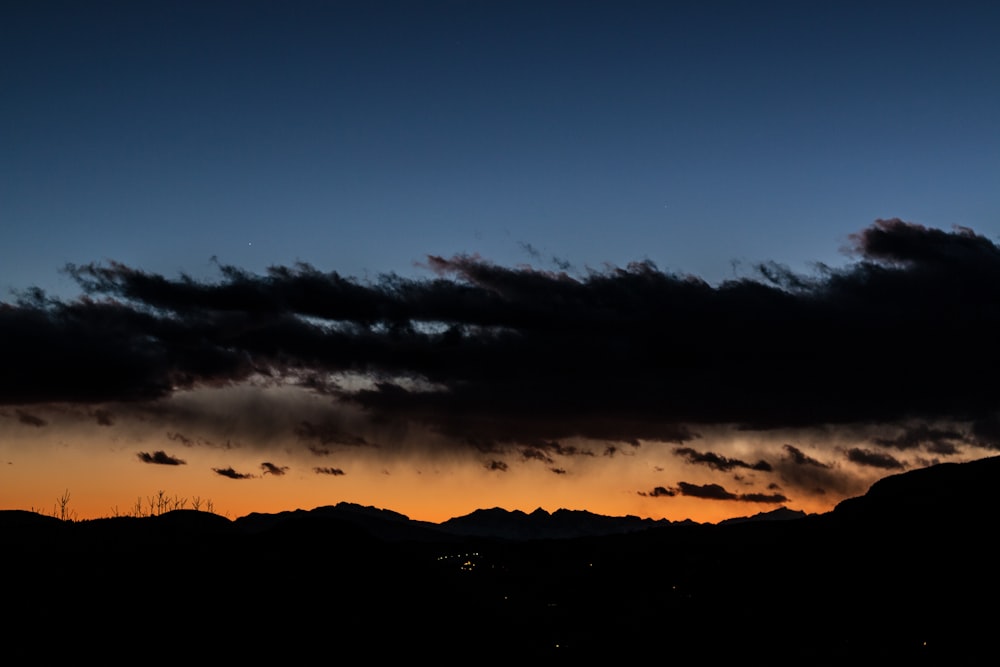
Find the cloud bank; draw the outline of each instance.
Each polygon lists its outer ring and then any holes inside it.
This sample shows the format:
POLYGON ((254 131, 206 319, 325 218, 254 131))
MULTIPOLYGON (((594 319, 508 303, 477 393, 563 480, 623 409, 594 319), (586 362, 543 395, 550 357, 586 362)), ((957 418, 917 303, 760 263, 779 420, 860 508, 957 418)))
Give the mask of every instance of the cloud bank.
POLYGON ((407 280, 390 274, 368 284, 303 265, 271 268, 264 276, 221 265, 222 280, 211 283, 152 274, 117 263, 66 267, 85 295, 68 303, 29 289, 14 303, 0 306, 0 345, 7 371, 0 382, 0 400, 6 403, 151 399, 196 385, 238 382, 257 374, 307 381, 371 409, 400 411, 453 431, 483 430, 499 435, 653 437, 680 442, 690 437, 687 424, 735 422, 753 428, 820 423, 945 418, 968 420, 995 418, 999 390, 980 386, 981 374, 1000 354, 994 343, 1000 293, 1000 248, 967 228, 947 232, 887 219, 852 236, 857 262, 838 270, 820 267, 815 275, 799 275, 775 265, 759 265, 758 275, 713 286, 695 277, 670 274, 648 261, 579 275, 497 266, 473 256, 427 258, 437 279, 407 280), (328 375, 347 372, 370 377, 371 386, 349 394, 326 382, 328 375))
MULTIPOLYGON (((473 255, 426 257, 427 279, 406 279, 390 273, 365 282, 305 265, 272 267, 262 276, 221 264, 218 279, 170 278, 116 262, 65 267, 82 292, 78 298, 64 301, 30 288, 0 307, 0 405, 10 406, 18 425, 42 430, 48 422, 27 407, 45 404, 84 405, 99 426, 116 427, 122 413, 165 410, 165 401, 198 390, 257 385, 296 388, 322 400, 326 412, 285 410, 287 424, 267 419, 266 409, 248 410, 246 420, 258 419, 255 432, 293 438, 319 457, 347 449, 379 450, 415 429, 437 436, 429 447, 459 448, 482 455, 485 469, 505 473, 510 460, 543 462, 556 476, 570 473, 566 460, 612 459, 650 441, 674 443, 677 458, 720 474, 743 470, 817 493, 839 488, 840 463, 887 472, 910 466, 902 455, 954 456, 971 447, 996 449, 1000 441, 1000 387, 983 376, 1000 361, 1000 246, 967 228, 944 231, 894 219, 878 221, 850 237, 851 262, 839 269, 820 265, 808 275, 771 263, 757 264, 751 276, 712 285, 696 277, 663 271, 650 261, 573 273, 565 262, 556 271, 500 266, 473 255), (740 432, 850 428, 861 436, 823 462, 792 444, 761 454, 734 456, 688 446, 704 432, 721 426, 740 432)), ((699 497, 752 502, 782 502, 783 494, 737 494, 722 487, 672 480, 642 495, 699 497)), ((190 436, 183 418, 168 437, 185 446, 212 441, 190 436)), ((177 402, 171 409, 193 424, 198 408, 177 402)), ((139 455, 147 463, 173 464, 163 452, 139 455)), ((262 474, 281 477, 288 469, 265 461, 262 474)), ((238 479, 256 476, 218 467, 216 474, 238 479)), ((317 474, 342 475, 340 468, 310 466, 317 474)))

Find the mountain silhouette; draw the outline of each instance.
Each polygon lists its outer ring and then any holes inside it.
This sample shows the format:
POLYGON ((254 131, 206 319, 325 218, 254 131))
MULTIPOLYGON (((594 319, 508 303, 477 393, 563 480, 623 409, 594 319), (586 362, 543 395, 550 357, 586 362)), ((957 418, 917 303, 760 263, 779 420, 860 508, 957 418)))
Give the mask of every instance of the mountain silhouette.
POLYGON ((126 517, 70 522, 23 511, 0 511, 0 545, 6 577, 6 658, 13 664, 96 657, 112 662, 135 659, 137 650, 166 662, 193 659, 311 661, 318 655, 372 659, 431 658, 448 663, 503 659, 574 661, 649 659, 694 659, 711 664, 734 660, 802 665, 891 662, 895 664, 994 664, 992 608, 1000 591, 993 556, 1000 457, 959 464, 944 464, 891 476, 825 514, 806 516, 783 509, 716 525, 601 516, 582 511, 520 512, 489 508, 437 524, 414 521, 396 512, 346 503, 304 511, 249 515, 235 520, 186 509, 146 518, 126 517))
POLYGON ((997 482, 1000 478, 1000 456, 964 463, 946 463, 889 476, 875 482, 863 496, 842 501, 832 512, 840 518, 867 523, 892 521, 907 523, 952 522, 965 523, 994 518, 999 504, 997 482))
POLYGON ((559 509, 552 514, 540 508, 528 514, 518 510, 509 511, 498 508, 477 510, 467 515, 450 519, 441 523, 441 529, 454 535, 500 538, 519 540, 572 538, 610 535, 637 531, 671 524, 666 520, 641 519, 634 516, 610 517, 579 510, 559 509))

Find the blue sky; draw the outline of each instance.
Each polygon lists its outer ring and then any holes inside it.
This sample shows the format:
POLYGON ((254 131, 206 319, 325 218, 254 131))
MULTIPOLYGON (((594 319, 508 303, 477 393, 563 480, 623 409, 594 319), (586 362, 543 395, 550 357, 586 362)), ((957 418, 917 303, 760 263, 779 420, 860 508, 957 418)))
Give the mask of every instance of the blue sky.
POLYGON ((773 260, 804 270, 812 260, 840 264, 846 238, 878 218, 895 217, 945 229, 959 223, 994 238, 1000 230, 1000 131, 1000 49, 994 35, 1000 12, 994 3, 712 2, 42 2, 5 2, 0 27, 3 150, 0 154, 0 288, 73 289, 58 271, 64 264, 112 259, 168 274, 212 275, 211 257, 255 271, 300 260, 350 276, 392 271, 413 274, 427 254, 477 253, 500 264, 570 262, 576 270, 643 259, 715 282, 734 275, 734 263, 773 260))

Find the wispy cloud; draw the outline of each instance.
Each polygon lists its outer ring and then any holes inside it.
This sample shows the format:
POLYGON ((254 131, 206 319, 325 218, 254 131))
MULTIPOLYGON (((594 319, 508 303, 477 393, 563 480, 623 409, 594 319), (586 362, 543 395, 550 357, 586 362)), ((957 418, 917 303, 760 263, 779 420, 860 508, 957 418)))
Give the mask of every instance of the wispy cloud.
POLYGON ((211 468, 218 475, 232 479, 240 480, 245 479, 250 479, 254 477, 254 475, 249 473, 239 473, 231 467, 224 468, 211 468))
POLYGON ((922 447, 933 453, 944 455, 950 455, 958 453, 960 445, 975 444, 975 439, 971 435, 952 428, 937 428, 924 424, 903 428, 898 434, 892 437, 877 437, 872 440, 877 445, 904 451, 917 449, 922 447))
POLYGON ((103 408, 99 408, 92 411, 91 415, 96 421, 98 425, 111 427, 114 423, 114 417, 111 411, 103 408))
POLYGON ((685 482, 679 482, 677 491, 680 495, 706 499, 761 503, 786 503, 789 499, 780 493, 768 494, 756 493, 738 494, 728 491, 719 484, 712 483, 699 485, 685 482))
POLYGON ((264 475, 269 474, 276 476, 282 476, 286 474, 289 469, 289 466, 280 466, 270 462, 262 462, 260 466, 264 475))
POLYGON ((814 458, 807 455, 798 448, 790 444, 785 444, 783 447, 786 453, 786 458, 792 463, 797 466, 809 466, 824 469, 830 469, 831 465, 823 463, 814 458))
POLYGON ((888 470, 902 470, 907 466, 890 454, 859 448, 852 448, 847 451, 847 458, 852 462, 859 465, 888 470))
POLYGON ((662 486, 658 486, 648 492, 638 492, 640 496, 653 497, 671 497, 684 496, 708 500, 735 501, 739 502, 780 504, 788 502, 789 498, 780 493, 761 493, 757 492, 745 493, 734 493, 727 490, 722 486, 716 483, 696 484, 681 481, 675 488, 669 488, 662 486))
POLYGON ((642 496, 655 497, 673 497, 677 495, 676 491, 668 489, 662 486, 657 486, 648 492, 641 491, 637 493, 642 496))
POLYGON ((44 419, 26 411, 18 409, 15 412, 20 423, 26 425, 38 428, 44 427, 48 424, 44 419))
POLYGON ((712 452, 699 452, 691 448, 678 448, 673 451, 676 455, 687 459, 690 463, 701 464, 720 471, 729 471, 735 468, 741 468, 767 472, 772 471, 772 466, 764 460, 752 464, 738 459, 725 457, 712 452))

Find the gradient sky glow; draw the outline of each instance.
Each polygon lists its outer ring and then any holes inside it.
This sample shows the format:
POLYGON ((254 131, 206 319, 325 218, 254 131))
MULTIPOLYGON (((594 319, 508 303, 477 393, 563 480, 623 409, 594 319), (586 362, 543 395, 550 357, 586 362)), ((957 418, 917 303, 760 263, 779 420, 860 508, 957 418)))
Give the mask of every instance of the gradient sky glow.
POLYGON ((970 391, 994 367, 1000 226, 1000 5, 986 2, 310 2, 54 2, 6 1, 0 9, 0 350, 0 508, 49 508, 67 488, 81 517, 102 516, 156 492, 209 499, 230 516, 353 501, 437 521, 484 507, 570 509, 709 521, 787 506, 820 512, 890 472, 993 453, 1000 442, 1000 398, 970 391))

